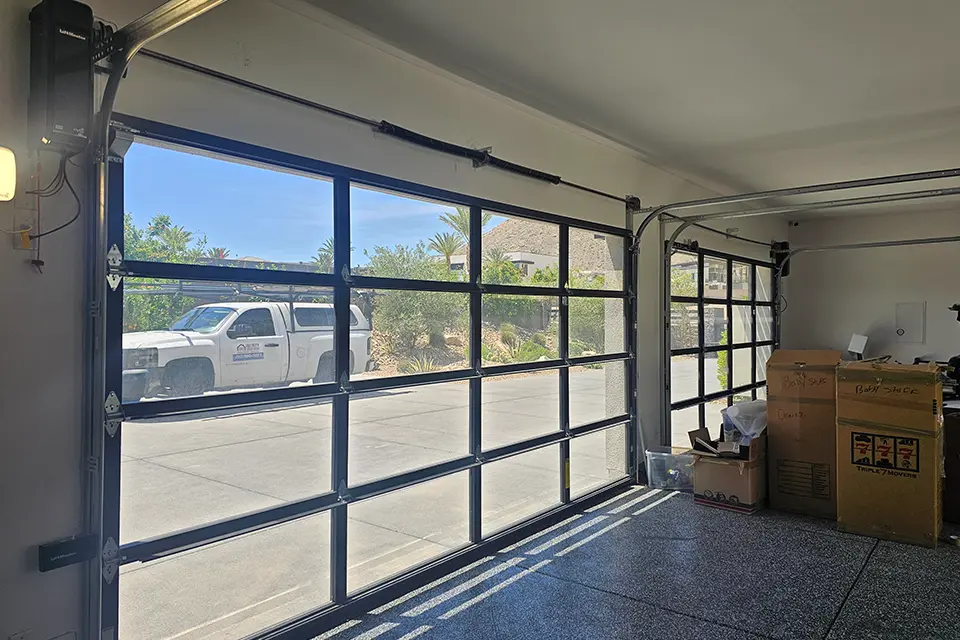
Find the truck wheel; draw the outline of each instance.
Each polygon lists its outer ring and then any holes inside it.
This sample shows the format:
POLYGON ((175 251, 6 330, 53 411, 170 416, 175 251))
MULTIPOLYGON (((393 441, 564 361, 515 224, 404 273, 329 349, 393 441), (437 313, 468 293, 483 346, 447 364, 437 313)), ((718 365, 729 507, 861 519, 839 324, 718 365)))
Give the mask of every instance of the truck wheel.
POLYGON ((315 384, 335 382, 335 368, 334 355, 331 351, 323 354, 319 359, 316 373, 313 382, 315 384))
POLYGON ((208 359, 185 359, 171 362, 165 367, 164 374, 165 384, 172 396, 187 396, 200 395, 205 391, 213 389, 214 382, 213 367, 208 359))

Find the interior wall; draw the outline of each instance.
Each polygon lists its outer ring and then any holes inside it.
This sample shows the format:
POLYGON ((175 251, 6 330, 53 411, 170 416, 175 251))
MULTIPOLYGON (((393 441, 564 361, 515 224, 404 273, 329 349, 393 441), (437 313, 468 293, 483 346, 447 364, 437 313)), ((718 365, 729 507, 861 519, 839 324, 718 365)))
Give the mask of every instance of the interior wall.
MULTIPOLYGON (((944 360, 960 352, 960 327, 956 313, 948 310, 949 306, 960 301, 960 296, 952 267, 956 260, 958 244, 933 245, 801 254, 793 259, 790 276, 783 280, 788 307, 783 316, 782 344, 787 348, 826 348, 846 350, 853 333, 869 336, 865 357, 891 355, 900 362, 911 363, 918 355, 944 360), (924 343, 899 343, 896 331, 896 303, 926 302, 926 339, 924 343)), ((956 211, 918 212, 896 215, 854 216, 806 220, 789 229, 792 248, 826 244, 839 244, 956 235, 960 235, 960 218, 956 211)))
MULTIPOLYGON (((639 161, 632 152, 423 63, 305 4, 295 1, 234 0, 150 45, 154 49, 246 79, 379 120, 383 119, 457 144, 492 148, 500 157, 559 174, 569 180, 614 193, 640 195, 645 206, 717 194, 639 161)), ((41 575, 35 569, 36 544, 80 533, 82 522, 80 485, 81 453, 82 226, 78 224, 43 241, 44 273, 39 276, 9 244, 0 245, 0 283, 16 311, 0 314, 4 334, 16 337, 6 346, 4 362, 12 363, 0 388, 0 406, 4 406, 0 472, 4 520, 0 535, 0 638, 23 629, 33 629, 32 638, 49 638, 80 627, 81 575, 77 566, 41 575)), ((488 169, 474 169, 469 163, 377 135, 364 127, 216 82, 145 59, 139 59, 120 88, 118 111, 447 189, 560 214, 618 225, 625 224, 624 207, 616 202, 488 169)), ((27 176, 25 118, 28 64, 28 12, 33 0, 8 0, 0 5, 0 144, 14 148, 27 176)), ((641 420, 649 444, 659 431, 659 231, 654 224, 642 240, 639 276, 639 369, 641 420)), ((99 0, 91 2, 98 16, 122 25, 158 4, 159 0, 99 0)), ((71 214, 69 194, 43 203, 44 219, 64 220, 71 214)), ((743 235, 776 236, 778 230, 737 223, 743 235)), ((706 245, 737 253, 737 242, 710 237, 706 245)), ((16 205, 0 203, 2 228, 11 226, 16 205)))
MULTIPOLYGON (((32 253, 14 250, 11 235, 0 233, 0 287, 5 305, 0 316, 0 333, 6 337, 0 364, 0 515, 0 639, 17 632, 30 630, 29 640, 51 638, 80 627, 82 573, 78 565, 41 575, 37 570, 36 545, 81 533, 81 377, 83 306, 83 225, 76 224, 41 240, 42 275, 29 263, 32 253)), ((28 158, 26 128, 29 58, 28 12, 34 0, 5 0, 0 3, 0 144, 15 151, 19 169, 18 192, 28 188, 36 161, 28 158)), ((74 212, 72 198, 65 188, 58 197, 43 200, 41 212, 44 229, 66 221, 74 212)), ((11 230, 19 210, 17 201, 0 203, 0 229, 11 230)), ((45 186, 53 176, 57 157, 44 155, 47 167, 40 179, 45 186)), ((83 171, 69 166, 71 180, 83 197, 83 171)))

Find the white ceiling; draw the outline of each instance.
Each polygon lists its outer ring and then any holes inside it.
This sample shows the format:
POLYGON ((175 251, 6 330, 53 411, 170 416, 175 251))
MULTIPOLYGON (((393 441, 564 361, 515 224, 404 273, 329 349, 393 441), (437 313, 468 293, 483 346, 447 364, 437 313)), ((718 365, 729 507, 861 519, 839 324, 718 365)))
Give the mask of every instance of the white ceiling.
POLYGON ((642 152, 651 163, 669 168, 726 191, 741 191, 960 166, 960 1, 946 0, 311 0, 314 4, 427 61, 560 118, 579 124, 642 152))

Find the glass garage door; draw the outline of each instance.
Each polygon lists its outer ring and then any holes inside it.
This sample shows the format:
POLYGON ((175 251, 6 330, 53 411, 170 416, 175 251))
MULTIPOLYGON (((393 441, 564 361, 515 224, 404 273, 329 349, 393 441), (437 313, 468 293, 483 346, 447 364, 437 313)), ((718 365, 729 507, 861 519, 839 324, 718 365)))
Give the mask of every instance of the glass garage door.
POLYGON ((489 202, 122 116, 118 127, 130 147, 111 163, 109 237, 120 259, 111 271, 123 279, 108 295, 107 381, 121 403, 122 423, 105 445, 104 535, 117 544, 117 575, 104 578, 104 628, 116 623, 119 638, 242 638, 319 617, 371 597, 403 592, 413 578, 466 550, 495 545, 511 529, 628 481, 635 472, 634 373, 627 231, 489 202))
POLYGON ((670 349, 668 386, 670 417, 663 435, 665 443, 688 447, 688 432, 706 425, 714 433, 721 421, 720 410, 737 402, 766 398, 766 362, 775 346, 777 315, 773 264, 743 257, 678 245, 679 249, 671 258, 670 285, 670 349))

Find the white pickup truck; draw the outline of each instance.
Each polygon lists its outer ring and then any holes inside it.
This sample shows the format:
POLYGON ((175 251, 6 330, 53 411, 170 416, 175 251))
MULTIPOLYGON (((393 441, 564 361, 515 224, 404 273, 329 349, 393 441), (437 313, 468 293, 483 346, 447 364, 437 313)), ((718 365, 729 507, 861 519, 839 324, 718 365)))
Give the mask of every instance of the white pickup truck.
MULTIPOLYGON (((125 403, 146 397, 198 395, 208 391, 242 387, 260 387, 281 385, 296 381, 330 382, 334 380, 334 307, 328 303, 231 302, 202 305, 188 311, 166 330, 125 333, 123 337, 123 395, 125 403)), ((357 306, 350 306, 350 372, 359 373, 372 369, 370 324, 357 306)))

